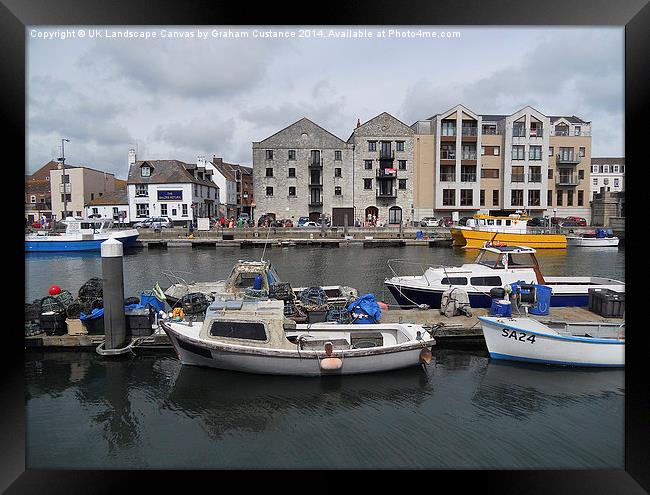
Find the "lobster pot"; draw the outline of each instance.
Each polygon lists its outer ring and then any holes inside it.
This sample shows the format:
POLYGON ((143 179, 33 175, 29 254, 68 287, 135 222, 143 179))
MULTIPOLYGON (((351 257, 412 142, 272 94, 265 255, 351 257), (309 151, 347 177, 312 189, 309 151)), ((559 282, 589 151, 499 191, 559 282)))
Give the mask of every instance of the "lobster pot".
POLYGON ((258 289, 250 288, 250 287, 245 289, 243 298, 247 300, 252 299, 265 299, 269 297, 268 292, 264 289, 258 289))
POLYGON ((320 287, 310 287, 303 290, 300 295, 300 299, 303 304, 308 305, 323 306, 327 304, 328 299, 326 293, 324 289, 320 287))
POLYGON ((103 299, 103 282, 101 278, 92 278, 82 285, 78 292, 78 298, 84 301, 92 301, 96 299, 103 299))
POLYGON ((41 313, 39 320, 41 332, 42 330, 48 335, 62 335, 67 333, 66 318, 65 312, 61 312, 59 313, 51 311, 49 312, 41 313))
POLYGON ((210 303, 205 294, 196 292, 198 293, 191 293, 187 294, 181 298, 181 306, 185 314, 190 315, 195 315, 203 313, 206 311, 210 303))
POLYGON ((279 283, 275 284, 271 284, 269 287, 269 292, 268 297, 272 299, 285 300, 283 301, 293 300, 295 296, 294 292, 289 283, 279 283))
POLYGON ((41 300, 40 307, 40 314, 48 314, 52 313, 61 314, 65 315, 66 308, 62 302, 55 296, 46 296, 41 300))
POLYGON ((348 324, 352 322, 352 317, 349 311, 345 308, 333 308, 328 311, 326 321, 334 321, 343 324, 348 324))

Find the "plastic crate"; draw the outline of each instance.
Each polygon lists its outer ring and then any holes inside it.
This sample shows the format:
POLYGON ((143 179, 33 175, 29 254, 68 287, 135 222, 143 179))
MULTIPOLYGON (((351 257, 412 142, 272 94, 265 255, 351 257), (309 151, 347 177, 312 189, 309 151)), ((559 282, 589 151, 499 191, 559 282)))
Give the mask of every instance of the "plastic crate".
POLYGON ((135 337, 140 336, 149 336, 154 332, 152 327, 155 316, 149 306, 144 308, 136 308, 125 311, 126 327, 126 335, 135 337))
POLYGON ((624 317, 625 301, 625 294, 608 289, 589 289, 589 310, 603 317, 624 317))
POLYGON ((39 318, 39 324, 41 331, 44 331, 48 335, 62 335, 67 333, 67 326, 65 320, 65 313, 46 312, 41 314, 39 318))

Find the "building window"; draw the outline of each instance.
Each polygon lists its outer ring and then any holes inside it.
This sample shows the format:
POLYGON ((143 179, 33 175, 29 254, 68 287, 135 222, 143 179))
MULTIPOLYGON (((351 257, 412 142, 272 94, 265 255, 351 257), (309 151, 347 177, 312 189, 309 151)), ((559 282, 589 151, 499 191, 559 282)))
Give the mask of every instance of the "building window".
POLYGON ((542 160, 541 156, 542 150, 541 152, 542 148, 541 146, 530 146, 529 151, 529 160, 533 160, 537 161, 538 160, 542 160))
POLYGON ((288 169, 288 177, 294 177, 296 176, 295 172, 295 168, 292 167, 288 169))
POLYGON ((455 144, 447 144, 443 143, 441 146, 441 159, 447 159, 452 160, 456 158, 455 155, 455 144))
POLYGON ((273 150, 266 150, 266 160, 273 160, 273 150))
POLYGON ((70 202, 71 200, 71 194, 61 194, 61 202, 65 202, 66 201, 70 202))
POLYGON ((405 160, 398 160, 398 166, 399 170, 406 170, 407 166, 407 161, 405 160))
POLYGON ((529 190, 528 193, 528 206, 540 206, 540 190, 529 190))
POLYGON ((404 151, 404 141, 396 141, 396 151, 404 151))
POLYGON ((482 156, 485 155, 485 146, 481 146, 481 154, 482 156))
POLYGON ((523 190, 512 190, 511 193, 511 205, 514 206, 523 206, 523 190))
POLYGON ((389 210, 389 224, 401 224, 402 222, 402 209, 399 207, 391 207, 389 210))
POLYGON ((147 204, 136 204, 136 217, 141 218, 150 216, 149 215, 149 205, 147 204))
POLYGON ((513 137, 525 137, 525 122, 515 122, 513 125, 513 137))
POLYGON ((269 186, 267 186, 266 189, 266 196, 268 197, 272 197, 273 195, 273 187, 269 186))
POLYGON ((574 128, 574 135, 576 136, 580 136, 581 134, 581 126, 576 125, 574 128))
POLYGON ((455 205, 455 189, 443 189, 443 205, 446 206, 451 206, 455 205))
POLYGON ((593 186, 598 186, 598 178, 593 178, 592 181, 593 186))
POLYGON ((372 189, 372 179, 370 178, 365 178, 364 181, 364 189, 372 189))
POLYGON ((150 177, 151 173, 151 168, 148 166, 144 166, 142 167, 141 168, 141 177, 150 177))
POLYGON ((337 161, 341 161, 342 159, 342 152, 338 150, 336 150, 335 153, 335 158, 333 158, 337 161))
POLYGON ((498 206, 499 204, 499 190, 493 190, 493 199, 492 197, 493 206, 498 206))
POLYGON ((92 214, 94 215, 98 215, 98 208, 92 208, 92 214))
POLYGON ((183 204, 181 205, 182 211, 182 215, 180 216, 187 217, 188 215, 188 206, 187 204, 183 204))
POLYGON ((602 172, 605 173, 609 173, 609 165, 603 165, 602 168, 602 172))
POLYGON ((266 177, 273 177, 273 168, 266 168, 266 177))
POLYGON ((135 191, 135 193, 136 197, 148 197, 148 185, 146 184, 136 184, 135 191))
POLYGON ((461 189, 460 192, 460 205, 463 206, 472 206, 473 204, 473 190, 471 189, 461 189))
POLYGON ((620 183, 618 178, 615 178, 614 181, 614 187, 619 187, 619 185, 620 183))
POLYGON ((578 190, 578 206, 583 206, 584 204, 584 191, 582 190, 578 190))
POLYGON ((612 167, 613 173, 619 173, 619 166, 617 165, 613 165, 612 167))
POLYGON ((398 179, 398 188, 403 190, 406 189, 407 180, 405 179, 398 179))
POLYGON ((530 166, 529 171, 529 176, 528 181, 532 183, 538 183, 542 182, 542 179, 541 166, 530 166))
POLYGON ((513 145, 512 148, 512 160, 524 160, 525 158, 525 146, 521 145, 513 145))
POLYGON ((578 170, 578 178, 580 179, 584 179, 584 170, 578 170))
POLYGON ((549 189, 547 192, 547 206, 552 206, 552 190, 549 189))
POLYGON ((36 202, 36 197, 35 195, 31 195, 30 200, 31 203, 35 204, 36 202))
POLYGON ((485 206, 485 190, 481 189, 480 192, 480 206, 485 206))
POLYGON ((551 146, 547 149, 549 150, 548 152, 548 156, 553 156, 554 152, 554 148, 555 147, 551 146))
POLYGON ((579 155, 580 157, 584 157, 585 155, 585 147, 579 147, 579 155))
POLYGON ((342 190, 340 186, 336 186, 335 189, 335 195, 337 196, 341 196, 342 192, 342 190))
POLYGON ((481 169, 481 178, 494 178, 498 179, 499 177, 499 169, 481 169))
POLYGON ((294 186, 290 186, 289 189, 289 196, 291 197, 295 197, 296 195, 296 187, 294 186))
POLYGON ((373 161, 371 160, 364 160, 364 168, 367 170, 372 170, 373 166, 373 161))
POLYGON ((558 190, 557 193, 557 206, 563 206, 563 192, 562 190, 558 190))
POLYGON ((599 168, 598 165, 592 165, 591 170, 592 168, 592 173, 597 173, 599 172, 599 168))
POLYGON ((553 179, 553 169, 550 169, 549 167, 548 172, 548 178, 549 180, 553 179))
POLYGON ((441 128, 441 132, 442 136, 455 136, 456 134, 456 122, 454 121, 442 121, 441 128))
POLYGON ((377 147, 377 141, 368 141, 368 151, 376 151, 377 147))
POLYGON ((296 160, 296 151, 294 150, 288 150, 288 160, 296 160))
POLYGON ((573 191, 569 190, 568 192, 567 190, 567 206, 573 206, 573 191))
POLYGON ((493 151, 493 155, 495 156, 499 156, 500 154, 500 146, 494 146, 493 151))
MULTIPOLYGON (((163 203, 162 202, 160 206, 161 210, 161 216, 167 216, 168 209, 168 205, 163 203)), ((114 208, 114 214, 117 214, 117 208, 114 208)))
POLYGON ((334 171, 334 177, 342 177, 342 169, 340 168, 335 168, 334 171))

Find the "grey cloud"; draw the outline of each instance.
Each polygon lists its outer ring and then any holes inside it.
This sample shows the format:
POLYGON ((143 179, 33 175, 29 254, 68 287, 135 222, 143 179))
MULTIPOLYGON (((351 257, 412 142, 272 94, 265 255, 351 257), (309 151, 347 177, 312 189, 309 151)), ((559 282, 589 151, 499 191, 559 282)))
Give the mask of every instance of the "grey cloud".
POLYGON ((208 115, 202 118, 196 118, 184 123, 175 122, 165 125, 160 125, 155 128, 152 136, 154 140, 162 142, 174 148, 189 151, 193 154, 211 151, 218 153, 231 150, 235 124, 234 119, 220 120, 208 115))

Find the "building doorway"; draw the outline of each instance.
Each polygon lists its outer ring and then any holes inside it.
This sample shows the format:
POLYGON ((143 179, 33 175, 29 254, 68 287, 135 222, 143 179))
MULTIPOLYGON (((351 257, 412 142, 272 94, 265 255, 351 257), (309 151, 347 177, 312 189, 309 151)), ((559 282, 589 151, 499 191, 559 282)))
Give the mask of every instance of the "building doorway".
POLYGON ((309 215, 309 221, 317 222, 321 217, 321 212, 310 212, 309 215))
POLYGON ((379 216, 379 211, 377 207, 373 206, 370 206, 365 209, 365 213, 364 222, 366 226, 375 226, 378 224, 379 216))

